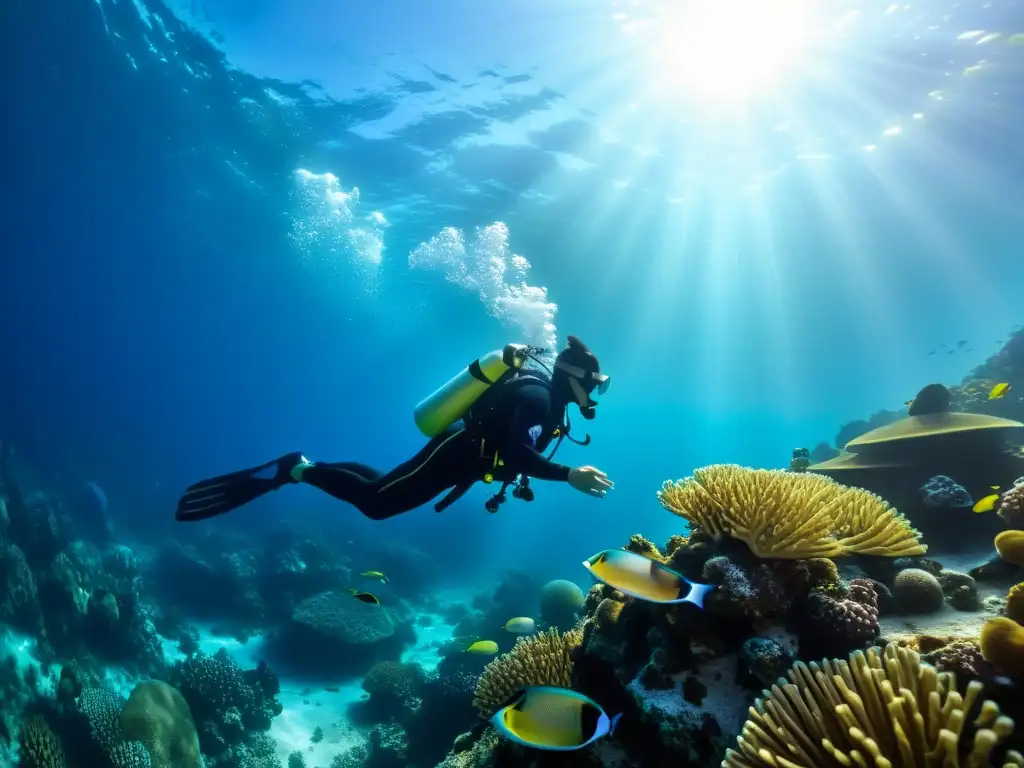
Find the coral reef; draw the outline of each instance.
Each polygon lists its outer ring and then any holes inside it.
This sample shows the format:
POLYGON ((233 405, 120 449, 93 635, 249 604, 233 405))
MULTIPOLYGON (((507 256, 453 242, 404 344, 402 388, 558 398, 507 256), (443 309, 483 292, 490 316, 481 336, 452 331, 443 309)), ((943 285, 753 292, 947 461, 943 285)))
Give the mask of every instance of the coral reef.
POLYGON ((714 465, 694 470, 693 476, 681 481, 666 482, 657 496, 665 508, 688 521, 693 528, 713 537, 725 535, 743 541, 754 555, 763 558, 807 559, 817 557, 833 557, 852 553, 893 557, 924 554, 926 548, 919 540, 919 535, 899 513, 878 496, 858 488, 844 486, 823 476, 774 470, 751 469, 735 465, 714 465))
POLYGON ((198 729, 199 742, 205 755, 229 765, 226 755, 232 747, 247 743, 270 728, 272 719, 283 711, 278 698, 280 687, 276 677, 263 662, 252 670, 244 670, 221 649, 214 656, 198 652, 179 662, 171 672, 170 679, 189 709, 198 729))

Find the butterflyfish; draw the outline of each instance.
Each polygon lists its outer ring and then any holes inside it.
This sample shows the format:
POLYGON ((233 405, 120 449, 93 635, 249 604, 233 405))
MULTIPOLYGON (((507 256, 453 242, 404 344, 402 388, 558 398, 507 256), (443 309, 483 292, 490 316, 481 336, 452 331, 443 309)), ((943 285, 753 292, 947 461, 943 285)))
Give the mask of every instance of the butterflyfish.
POLYGON ((527 617, 517 617, 511 619, 505 624, 504 629, 511 633, 519 635, 525 635, 535 633, 536 625, 534 619, 527 617))
POLYGON ((1005 382, 1001 382, 994 385, 989 393, 988 398, 990 400, 1003 398, 1011 389, 1011 385, 1005 382))
POLYGON ((981 513, 993 510, 995 505, 1001 498, 1000 494, 991 494, 979 500, 973 507, 973 513, 981 513))
POLYGON ((473 643, 465 649, 465 653, 470 653, 486 655, 492 655, 498 652, 498 646, 496 642, 489 640, 481 640, 473 643))
POLYGON ((552 751, 571 751, 583 748, 605 736, 613 733, 622 714, 610 718, 598 704, 583 694, 564 688, 534 686, 523 689, 508 700, 489 720, 497 732, 507 739, 523 746, 552 751))
POLYGON ((596 579, 619 591, 638 599, 658 603, 679 603, 688 602, 702 608, 705 595, 713 590, 714 586, 692 582, 680 574, 655 561, 641 555, 625 550, 604 550, 582 563, 596 579))
POLYGON ((371 570, 360 573, 361 577, 376 579, 380 581, 385 584, 388 583, 388 579, 385 574, 379 571, 371 570))

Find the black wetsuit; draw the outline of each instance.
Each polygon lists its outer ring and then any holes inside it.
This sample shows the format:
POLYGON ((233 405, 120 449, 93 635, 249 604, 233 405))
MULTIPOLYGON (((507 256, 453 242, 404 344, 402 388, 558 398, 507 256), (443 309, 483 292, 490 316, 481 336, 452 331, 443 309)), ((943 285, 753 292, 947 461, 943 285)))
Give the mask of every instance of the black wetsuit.
POLYGON ((549 383, 525 378, 496 385, 481 398, 464 421, 460 421, 429 441, 414 457, 386 473, 356 462, 326 463, 318 462, 303 472, 302 481, 354 506, 370 519, 385 519, 422 506, 444 492, 455 488, 457 495, 445 498, 450 502, 489 473, 497 480, 511 480, 518 474, 545 480, 566 481, 571 468, 550 461, 542 455, 560 426, 564 408, 554 408, 549 383), (503 463, 496 466, 495 452, 503 463))

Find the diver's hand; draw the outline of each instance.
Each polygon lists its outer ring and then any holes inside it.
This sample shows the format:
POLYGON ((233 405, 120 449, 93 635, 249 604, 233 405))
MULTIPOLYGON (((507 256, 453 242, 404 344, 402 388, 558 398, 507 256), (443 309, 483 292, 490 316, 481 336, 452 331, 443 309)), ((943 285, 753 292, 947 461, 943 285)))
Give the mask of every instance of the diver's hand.
POLYGON ((592 466, 581 466, 570 470, 568 478, 569 485, 579 491, 602 499, 608 490, 612 489, 614 485, 602 471, 592 466))

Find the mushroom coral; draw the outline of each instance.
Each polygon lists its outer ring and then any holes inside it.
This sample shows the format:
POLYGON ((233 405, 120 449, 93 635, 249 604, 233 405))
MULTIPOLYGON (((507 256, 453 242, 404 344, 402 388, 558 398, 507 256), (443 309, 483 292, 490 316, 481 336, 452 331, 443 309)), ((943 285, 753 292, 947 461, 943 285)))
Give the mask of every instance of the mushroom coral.
POLYGON ((693 476, 679 481, 666 481, 657 495, 662 506, 712 537, 724 535, 743 541, 755 556, 762 558, 804 559, 856 554, 901 557, 925 554, 927 547, 920 542, 920 535, 901 514, 880 497, 862 489, 845 486, 822 475, 750 468, 729 464, 707 466, 695 470, 693 476))
MULTIPOLYGON (((845 765, 878 768, 956 768, 988 765, 994 747, 1013 732, 1014 723, 993 702, 979 700, 984 684, 974 680, 967 685, 965 696, 958 692, 954 675, 921 662, 918 653, 891 643, 880 652, 877 648, 851 654, 848 661, 833 660, 807 665, 799 662, 749 710, 749 717, 737 742, 737 750, 728 749, 722 768, 838 768, 845 765)), ((1010 751, 1003 766, 1024 766, 1024 758, 1010 751)))
POLYGON ((573 656, 582 639, 581 632, 574 630, 561 635, 556 628, 531 636, 520 637, 511 651, 498 657, 486 666, 477 684, 473 703, 484 719, 488 718, 504 705, 511 696, 529 686, 550 686, 568 688, 571 684, 573 656))

